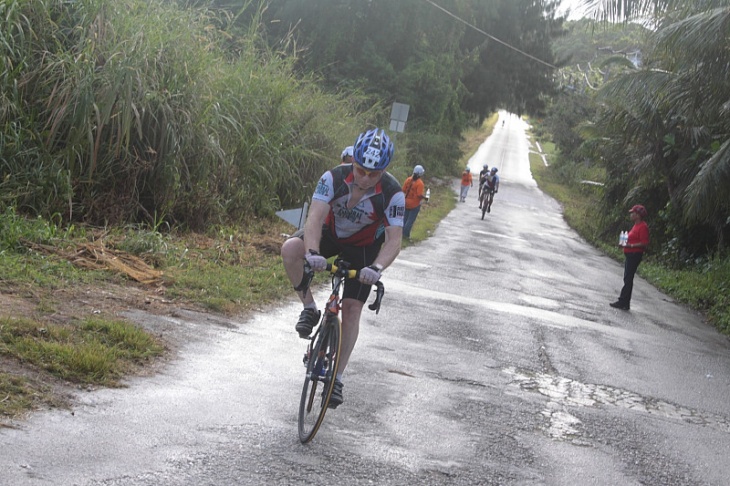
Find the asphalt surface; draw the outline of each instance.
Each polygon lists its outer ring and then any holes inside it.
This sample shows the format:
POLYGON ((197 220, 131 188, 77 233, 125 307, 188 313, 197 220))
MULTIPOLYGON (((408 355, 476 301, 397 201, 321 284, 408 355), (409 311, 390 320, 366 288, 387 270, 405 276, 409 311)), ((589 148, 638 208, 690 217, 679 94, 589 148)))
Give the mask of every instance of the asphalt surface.
POLYGON ((292 331, 300 307, 294 301, 241 322, 181 311, 166 319, 136 311, 127 316, 155 330, 186 333, 188 340, 176 359, 155 376, 131 380, 126 388, 81 392, 74 410, 42 412, 11 429, 0 429, 0 485, 277 485, 304 484, 391 485, 726 485, 730 476, 730 345, 711 326, 637 277, 630 312, 609 308, 621 288, 623 267, 590 246, 564 224, 558 203, 540 192, 530 175, 524 122, 503 113, 504 120, 468 163, 477 174, 484 163, 500 167, 501 187, 491 212, 482 221, 475 188, 439 226, 431 239, 405 249, 383 278, 387 293, 379 316, 366 311, 356 349, 344 378, 345 404, 328 414, 314 442, 303 446, 298 442, 296 417, 303 374, 301 359, 305 344, 292 331))

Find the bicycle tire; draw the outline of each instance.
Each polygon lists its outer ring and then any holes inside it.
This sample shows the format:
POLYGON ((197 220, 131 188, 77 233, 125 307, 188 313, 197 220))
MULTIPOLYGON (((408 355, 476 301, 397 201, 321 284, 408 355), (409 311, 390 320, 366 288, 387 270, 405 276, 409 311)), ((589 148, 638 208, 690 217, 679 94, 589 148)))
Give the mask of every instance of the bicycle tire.
POLYGON ((485 214, 487 210, 487 204, 485 200, 486 199, 488 199, 488 197, 484 197, 484 192, 481 201, 481 208, 482 212, 481 219, 484 220, 485 214))
POLYGON ((325 416, 339 366, 339 359, 341 344, 341 322, 339 318, 328 323, 324 321, 313 338, 308 352, 310 357, 308 361, 300 403, 298 418, 298 426, 299 438, 302 443, 307 443, 313 439, 322 423, 325 416), (319 370, 323 370, 322 377, 319 370))

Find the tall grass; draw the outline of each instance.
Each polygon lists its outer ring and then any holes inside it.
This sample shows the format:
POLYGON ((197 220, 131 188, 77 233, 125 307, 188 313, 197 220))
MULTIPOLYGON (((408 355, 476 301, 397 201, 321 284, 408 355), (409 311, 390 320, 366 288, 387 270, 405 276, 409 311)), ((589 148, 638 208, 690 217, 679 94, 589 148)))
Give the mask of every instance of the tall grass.
POLYGON ((2 63, 0 110, 0 189, 5 201, 34 214, 60 214, 67 221, 83 220, 96 223, 155 222, 160 219, 197 230, 216 222, 234 222, 272 214, 275 209, 300 203, 311 191, 310 183, 335 162, 343 145, 350 144, 357 132, 382 114, 379 108, 361 115, 352 111, 358 100, 321 91, 314 80, 295 76, 292 57, 262 50, 254 25, 242 36, 234 31, 231 17, 203 8, 185 8, 159 0, 88 0, 73 2, 58 0, 11 0, 0 3, 0 59, 2 63))

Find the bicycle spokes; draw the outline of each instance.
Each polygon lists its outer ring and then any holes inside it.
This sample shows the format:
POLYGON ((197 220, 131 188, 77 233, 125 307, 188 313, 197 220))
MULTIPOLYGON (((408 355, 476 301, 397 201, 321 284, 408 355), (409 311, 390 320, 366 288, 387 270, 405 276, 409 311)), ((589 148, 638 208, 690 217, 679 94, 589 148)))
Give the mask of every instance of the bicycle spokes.
POLYGON ((334 384, 335 376, 337 372, 339 351, 341 342, 339 319, 324 323, 322 332, 317 334, 316 339, 312 339, 312 346, 308 352, 307 366, 300 404, 299 417, 299 435, 301 442, 306 443, 313 438, 322 422, 327 408, 334 384))

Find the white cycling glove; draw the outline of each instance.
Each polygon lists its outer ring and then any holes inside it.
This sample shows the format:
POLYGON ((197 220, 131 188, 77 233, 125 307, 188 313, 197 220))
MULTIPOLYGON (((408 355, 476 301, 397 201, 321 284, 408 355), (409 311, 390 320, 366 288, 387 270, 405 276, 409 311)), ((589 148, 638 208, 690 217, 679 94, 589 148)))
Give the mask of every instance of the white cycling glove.
POLYGON ((359 273, 359 281, 366 285, 373 285, 379 281, 381 275, 379 271, 371 266, 362 268, 359 273))
POLYGON ((316 252, 310 249, 305 256, 305 258, 308 263, 313 271, 325 271, 327 264, 327 260, 316 252))

